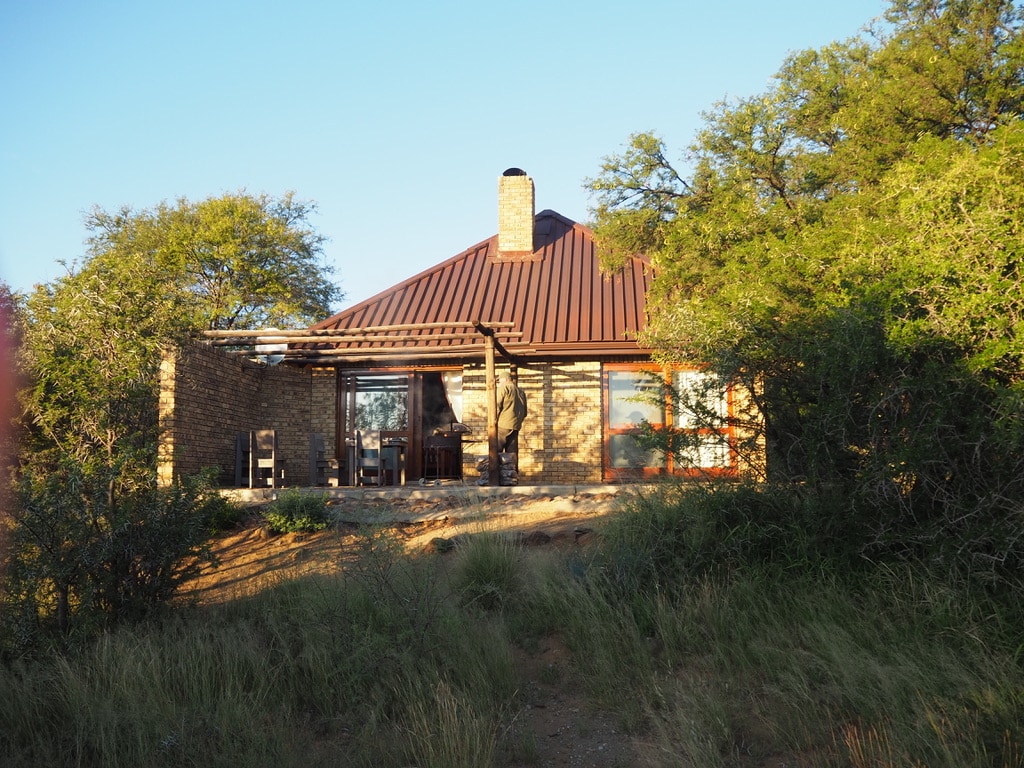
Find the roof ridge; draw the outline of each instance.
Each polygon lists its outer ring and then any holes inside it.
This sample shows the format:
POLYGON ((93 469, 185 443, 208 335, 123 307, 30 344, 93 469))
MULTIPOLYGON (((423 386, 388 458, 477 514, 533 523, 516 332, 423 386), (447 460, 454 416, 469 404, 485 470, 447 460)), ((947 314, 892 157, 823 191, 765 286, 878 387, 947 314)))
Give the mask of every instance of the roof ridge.
MULTIPOLYGON (((443 322, 450 319, 485 318, 515 323, 523 343, 563 354, 570 352, 620 354, 634 346, 625 337, 643 328, 646 290, 650 279, 649 265, 641 258, 631 260, 613 274, 602 274, 591 229, 547 208, 534 216, 535 249, 530 258, 520 254, 498 254, 498 233, 318 323, 314 328, 337 328, 443 322)), ((372 343, 365 350, 369 356, 377 346, 372 343)), ((460 346, 446 341, 440 346, 460 346)))
POLYGON ((579 224, 574 220, 569 218, 551 209, 544 209, 535 215, 535 220, 544 217, 555 218, 571 227, 579 224))

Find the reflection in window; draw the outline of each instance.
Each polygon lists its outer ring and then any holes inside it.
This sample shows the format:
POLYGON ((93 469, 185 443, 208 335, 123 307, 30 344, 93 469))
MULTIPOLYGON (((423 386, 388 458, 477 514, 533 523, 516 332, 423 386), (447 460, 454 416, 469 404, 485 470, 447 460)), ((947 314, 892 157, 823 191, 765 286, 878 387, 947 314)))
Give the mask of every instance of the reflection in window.
POLYGON ((611 466, 616 469, 623 469, 664 468, 666 461, 665 454, 654 449, 642 448, 633 433, 622 433, 609 435, 609 453, 611 466))
POLYGON ((639 426, 644 421, 654 424, 664 424, 664 408, 662 402, 663 397, 661 383, 649 373, 641 371, 613 371, 608 371, 609 403, 609 426, 613 429, 626 429, 639 426))
POLYGON ((605 410, 606 467, 610 479, 625 476, 673 472, 684 473, 734 469, 734 457, 730 446, 729 395, 727 386, 715 375, 701 370, 656 371, 640 366, 613 364, 605 368, 605 410), (651 427, 655 436, 662 435, 665 450, 645 447, 640 440, 645 424, 651 427))
POLYGON ((689 434, 689 440, 684 436, 678 455, 681 463, 686 466, 702 468, 724 469, 730 466, 730 453, 727 435, 722 432, 727 428, 728 410, 728 394, 719 377, 709 372, 696 370, 681 370, 673 372, 673 387, 676 400, 673 411, 674 426, 682 430, 695 430, 689 434))
POLYGON ((374 430, 405 431, 408 426, 408 380, 405 376, 361 375, 356 377, 355 410, 354 418, 355 430, 374 430))
POLYGON ((725 469, 729 467, 731 458, 729 442, 726 434, 716 433, 694 433, 691 440, 685 446, 680 448, 678 452, 679 463, 683 466, 707 469, 725 469))
POLYGON ((674 425, 682 429, 722 429, 726 424, 728 413, 728 405, 727 392, 720 379, 715 375, 707 372, 694 370, 684 370, 673 372, 673 386, 676 397, 674 413, 674 425))

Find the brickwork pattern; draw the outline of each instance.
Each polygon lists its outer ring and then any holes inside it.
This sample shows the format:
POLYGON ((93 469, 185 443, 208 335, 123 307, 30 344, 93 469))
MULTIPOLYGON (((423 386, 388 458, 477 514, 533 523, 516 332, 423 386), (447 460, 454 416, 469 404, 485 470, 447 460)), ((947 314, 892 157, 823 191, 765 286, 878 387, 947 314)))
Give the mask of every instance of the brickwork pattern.
MULTIPOLYGON (((519 437, 519 470, 521 483, 585 484, 602 482, 602 400, 601 365, 597 361, 569 364, 546 364, 518 370, 519 385, 527 394, 529 414, 519 437)), ((464 471, 467 478, 477 478, 476 462, 487 455, 487 404, 486 375, 482 365, 466 367, 463 380, 464 422, 471 427, 476 442, 467 444, 464 457, 464 471)))
POLYGON ((323 436, 326 456, 334 456, 335 438, 335 427, 337 419, 337 394, 336 389, 337 383, 335 371, 331 369, 313 369, 311 373, 312 377, 311 384, 310 432, 319 433, 323 436))
POLYGON ((280 455, 286 460, 285 475, 287 484, 303 484, 308 481, 309 436, 312 424, 313 394, 311 371, 279 366, 262 366, 203 345, 191 345, 165 356, 161 369, 160 416, 162 431, 159 449, 158 478, 166 485, 176 477, 196 473, 207 467, 219 467, 219 483, 234 485, 236 434, 261 429, 277 429, 280 455))
MULTIPOLYGON (((328 456, 334 455, 335 427, 337 416, 336 376, 333 369, 298 369, 284 366, 264 367, 204 345, 193 345, 167 356, 161 366, 159 477, 162 484, 209 467, 219 467, 219 481, 227 487, 235 483, 235 436, 240 432, 269 428, 278 430, 280 455, 285 458, 285 484, 309 485, 309 433, 322 433, 328 456)), ((602 482, 603 456, 602 423, 603 406, 602 367, 598 361, 556 364, 538 364, 518 370, 519 385, 528 393, 529 414, 520 436, 519 466, 521 483, 593 484, 602 482)), ((463 421, 473 430, 464 443, 464 476, 471 481, 478 477, 477 462, 487 456, 487 423, 488 395, 483 364, 466 365, 463 377, 463 421)), ((763 455, 741 456, 739 469, 743 476, 763 476, 763 455)), ((751 406, 740 394, 736 395, 744 407, 751 406)))
POLYGON ((533 234, 534 234, 535 198, 534 182, 529 176, 503 176, 499 178, 499 217, 498 252, 523 253, 532 253, 534 249, 533 234))

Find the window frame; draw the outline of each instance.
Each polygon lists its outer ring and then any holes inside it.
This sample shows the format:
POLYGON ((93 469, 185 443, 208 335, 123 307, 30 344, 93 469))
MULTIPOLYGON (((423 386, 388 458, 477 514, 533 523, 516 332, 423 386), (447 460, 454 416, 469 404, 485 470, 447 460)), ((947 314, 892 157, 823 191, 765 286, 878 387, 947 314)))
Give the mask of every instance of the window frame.
POLYGON ((637 382, 640 374, 651 377, 664 388, 675 386, 677 374, 690 372, 701 373, 706 371, 698 366, 662 366, 651 363, 607 363, 602 366, 602 471, 604 480, 609 482, 651 479, 661 476, 673 476, 691 479, 737 477, 739 472, 735 430, 733 423, 735 393, 733 388, 726 386, 723 393, 724 407, 724 425, 720 428, 701 427, 685 428, 678 426, 677 404, 664 400, 661 405, 637 410, 640 415, 647 411, 649 423, 658 428, 679 429, 687 434, 720 436, 727 443, 725 465, 696 466, 678 461, 671 453, 659 452, 660 460, 642 464, 623 464, 623 451, 613 446, 624 435, 636 435, 640 433, 640 425, 632 426, 633 422, 623 422, 621 414, 616 415, 616 401, 614 381, 620 374, 631 374, 637 382), (650 419, 650 415, 658 414, 660 409, 660 421, 656 422, 650 419))

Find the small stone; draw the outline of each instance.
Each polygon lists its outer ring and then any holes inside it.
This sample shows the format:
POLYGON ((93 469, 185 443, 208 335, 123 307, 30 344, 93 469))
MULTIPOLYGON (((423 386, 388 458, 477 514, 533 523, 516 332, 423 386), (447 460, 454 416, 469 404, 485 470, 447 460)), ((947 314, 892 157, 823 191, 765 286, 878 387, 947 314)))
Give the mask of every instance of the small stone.
POLYGON ((450 539, 439 537, 434 537, 429 543, 426 548, 426 552, 445 553, 452 551, 455 547, 454 542, 450 539))

